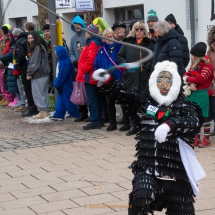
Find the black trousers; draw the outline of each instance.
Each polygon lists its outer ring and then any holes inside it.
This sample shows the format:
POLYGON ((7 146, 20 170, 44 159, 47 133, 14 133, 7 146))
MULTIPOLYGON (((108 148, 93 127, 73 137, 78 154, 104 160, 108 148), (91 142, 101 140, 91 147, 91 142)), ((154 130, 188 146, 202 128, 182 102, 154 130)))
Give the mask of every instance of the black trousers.
POLYGON ((116 113, 115 100, 112 96, 108 95, 106 95, 107 109, 107 110, 109 116, 110 124, 112 124, 116 125, 116 113))
POLYGON ((30 107, 34 107, 35 105, 32 94, 31 81, 32 80, 27 80, 26 77, 26 73, 27 69, 26 67, 26 71, 22 71, 24 70, 20 71, 20 72, 22 79, 23 84, 26 96, 28 102, 28 106, 30 107))
POLYGON ((79 111, 81 116, 88 116, 88 110, 87 105, 79 105, 78 108, 79 106, 79 111))

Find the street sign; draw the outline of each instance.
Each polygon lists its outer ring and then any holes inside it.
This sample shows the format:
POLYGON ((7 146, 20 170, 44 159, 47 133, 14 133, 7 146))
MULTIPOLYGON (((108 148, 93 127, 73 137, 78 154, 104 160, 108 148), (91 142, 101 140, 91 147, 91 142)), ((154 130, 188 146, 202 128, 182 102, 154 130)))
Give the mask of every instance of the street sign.
POLYGON ((71 8, 74 1, 75 0, 55 0, 56 2, 56 8, 59 8, 57 9, 62 8, 71 8))
POLYGON ((77 13, 78 12, 82 12, 86 11, 85 12, 89 11, 93 11, 95 10, 94 7, 94 0, 75 0, 75 5, 77 13))

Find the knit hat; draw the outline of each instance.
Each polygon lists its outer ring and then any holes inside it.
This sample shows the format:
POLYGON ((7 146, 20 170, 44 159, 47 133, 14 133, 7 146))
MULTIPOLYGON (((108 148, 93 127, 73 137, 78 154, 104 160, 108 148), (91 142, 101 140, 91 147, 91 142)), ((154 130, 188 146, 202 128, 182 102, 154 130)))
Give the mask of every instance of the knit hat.
POLYGON ((204 42, 200 42, 198 43, 194 46, 191 48, 190 53, 195 56, 198 57, 204 57, 206 53, 207 46, 204 42))
POLYGON ((3 30, 4 34, 8 34, 9 30, 11 30, 11 26, 9 24, 5 24, 0 28, 3 30))
POLYGON ((148 21, 146 22, 153 21, 157 22, 158 20, 157 14, 155 10, 154 9, 150 9, 149 13, 148 11, 148 16, 146 20, 148 21))
POLYGON ((49 24, 44 24, 42 29, 43 31, 46 30, 50 30, 50 28, 49 24))
POLYGON ((175 18, 173 14, 170 14, 164 19, 168 22, 170 22, 176 25, 177 23, 175 18))
POLYGON ((113 32, 115 28, 118 27, 126 28, 126 24, 122 22, 119 21, 119 22, 114 23, 112 27, 113 32))
POLYGON ((93 24, 91 24, 87 26, 87 30, 88 30, 96 34, 98 34, 99 30, 98 26, 93 24))

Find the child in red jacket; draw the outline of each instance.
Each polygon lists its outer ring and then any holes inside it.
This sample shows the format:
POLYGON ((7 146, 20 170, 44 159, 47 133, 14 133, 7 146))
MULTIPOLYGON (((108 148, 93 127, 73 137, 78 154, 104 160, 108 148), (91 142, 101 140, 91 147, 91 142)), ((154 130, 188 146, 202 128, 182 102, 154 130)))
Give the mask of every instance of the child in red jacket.
POLYGON ((205 43, 201 42, 199 42, 192 48, 190 52, 191 54, 192 64, 189 70, 185 73, 183 78, 184 82, 188 86, 191 91, 187 95, 187 100, 195 102, 201 107, 203 116, 205 121, 204 126, 204 137, 202 141, 200 139, 200 131, 195 137, 194 142, 191 146, 197 146, 201 148, 202 148, 206 147, 210 145, 210 139, 209 141, 210 133, 210 123, 211 119, 210 106, 210 100, 209 96, 211 95, 209 88, 214 78, 213 67, 209 60, 208 56, 204 55, 206 54, 206 49, 207 47, 205 43))

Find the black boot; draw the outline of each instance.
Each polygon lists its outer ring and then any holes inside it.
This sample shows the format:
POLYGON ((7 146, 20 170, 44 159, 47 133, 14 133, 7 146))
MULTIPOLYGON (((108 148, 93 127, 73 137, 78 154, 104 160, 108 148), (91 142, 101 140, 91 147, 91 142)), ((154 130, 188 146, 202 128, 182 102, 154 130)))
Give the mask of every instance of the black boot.
POLYGON ((79 122, 83 121, 87 118, 89 117, 86 115, 81 115, 81 116, 75 119, 74 118, 74 122, 79 122))
POLYGON ((117 128, 116 124, 111 124, 107 127, 106 131, 108 132, 112 131, 117 130, 117 128))
POLYGON ((129 131, 126 132, 126 136, 130 136, 136 134, 137 133, 137 129, 135 127, 131 127, 129 131))
POLYGON ((130 125, 128 124, 126 124, 122 126, 119 130, 120 131, 128 131, 130 129, 130 125))
POLYGON ((30 108, 29 106, 29 110, 28 108, 23 114, 22 112, 22 117, 25 117, 37 115, 39 113, 36 107, 36 106, 30 108))

